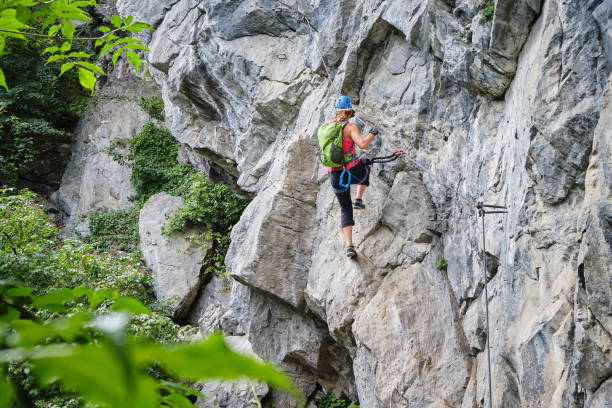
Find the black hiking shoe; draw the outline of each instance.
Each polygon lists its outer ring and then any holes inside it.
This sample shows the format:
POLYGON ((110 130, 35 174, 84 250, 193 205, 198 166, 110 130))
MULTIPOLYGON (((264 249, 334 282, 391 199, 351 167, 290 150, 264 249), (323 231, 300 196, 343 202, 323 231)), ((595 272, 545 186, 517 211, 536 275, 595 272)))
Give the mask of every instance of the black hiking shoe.
POLYGON ((354 208, 357 209, 365 209, 365 205, 362 200, 363 199, 356 199, 353 205, 354 208))
POLYGON ((357 254, 355 250, 354 246, 350 245, 346 247, 346 255, 348 258, 352 258, 356 256, 357 254))

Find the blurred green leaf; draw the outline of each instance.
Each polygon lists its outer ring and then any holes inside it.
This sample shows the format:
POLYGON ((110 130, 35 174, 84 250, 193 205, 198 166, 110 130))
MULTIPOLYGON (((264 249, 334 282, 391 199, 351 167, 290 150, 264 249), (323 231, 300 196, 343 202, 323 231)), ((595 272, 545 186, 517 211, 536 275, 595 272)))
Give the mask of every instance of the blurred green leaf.
POLYGON ((23 286, 16 286, 18 287, 10 288, 4 291, 4 294, 9 297, 19 297, 28 296, 32 293, 33 289, 29 287, 23 286))
POLYGON ((126 311, 135 314, 145 314, 149 315, 151 314, 148 308, 142 304, 139 300, 132 298, 128 297, 124 297, 119 299, 112 305, 111 309, 114 311, 126 311))
POLYGON ((11 383, 7 380, 5 372, 6 368, 4 364, 0 364, 0 407, 9 407, 10 403, 13 399, 15 395, 13 387, 11 383))
POLYGON ((33 305, 36 307, 45 307, 51 305, 60 305, 74 298, 74 294, 72 290, 65 288, 61 288, 53 291, 45 295, 33 297, 33 305))
POLYGON ((158 361, 167 371, 196 381, 215 378, 220 379, 235 380, 244 376, 266 382, 271 386, 290 392, 300 401, 304 398, 286 376, 271 364, 257 361, 251 357, 237 353, 231 350, 224 340, 222 334, 213 334, 205 340, 199 342, 166 347, 154 346, 140 348, 136 352, 140 359, 158 361), (192 364, 197 360, 199 364, 192 364))
POLYGON ((194 406, 189 399, 182 395, 175 392, 171 392, 170 394, 166 396, 162 399, 163 403, 164 403, 172 407, 181 408, 193 408, 194 406))
POLYGON ((54 25, 50 27, 48 31, 48 36, 52 37, 60 30, 60 26, 58 25, 54 25))
POLYGON ((118 298, 119 294, 117 291, 110 289, 97 289, 92 292, 91 291, 89 296, 90 308, 95 309, 103 302, 108 299, 113 300, 118 298))

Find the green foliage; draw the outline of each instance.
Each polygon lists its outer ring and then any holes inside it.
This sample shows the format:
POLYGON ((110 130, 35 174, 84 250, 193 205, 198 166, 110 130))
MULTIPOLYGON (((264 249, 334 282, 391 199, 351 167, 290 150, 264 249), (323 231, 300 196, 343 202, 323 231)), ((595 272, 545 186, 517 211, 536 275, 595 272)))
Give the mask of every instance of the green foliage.
POLYGON ((139 212, 140 208, 135 206, 124 210, 110 211, 97 211, 88 216, 90 234, 84 238, 85 242, 93 245, 94 249, 100 251, 110 251, 114 253, 118 251, 138 255, 139 253, 139 233, 138 228, 139 212))
MULTIPOLYGON (((101 68, 93 63, 100 59, 108 53, 113 52, 112 60, 115 65, 121 55, 125 55, 130 63, 138 70, 141 63, 140 57, 133 51, 141 50, 148 51, 141 41, 128 35, 153 28, 144 22, 134 22, 132 15, 123 19, 116 15, 111 16, 112 27, 102 26, 98 27, 99 35, 91 37, 82 37, 74 24, 75 21, 87 23, 91 20, 86 8, 98 6, 96 0, 69 1, 63 0, 34 1, 29 0, 0 0, 0 56, 4 53, 7 42, 26 41, 27 38, 42 38, 51 43, 42 51, 41 56, 48 55, 46 63, 61 63, 60 76, 73 69, 77 71, 80 84, 93 93, 97 79, 96 75, 107 75, 101 68), (75 41, 92 41, 97 52, 86 52, 72 46, 75 41)), ((1 68, 0 71, 0 86, 8 90, 7 81, 1 68)))
POLYGON ((141 97, 140 104, 141 108, 146 112, 153 118, 163 122, 164 119, 163 112, 164 108, 164 104, 162 99, 156 96, 152 96, 150 97, 141 97))
POLYGON ((205 273, 213 273, 223 278, 227 276, 224 260, 230 243, 230 235, 232 227, 239 219, 249 200, 239 199, 225 184, 211 184, 203 173, 192 172, 185 180, 182 186, 175 190, 175 194, 184 196, 185 200, 184 204, 176 211, 163 228, 164 233, 168 234, 174 231, 183 231, 187 225, 200 223, 206 226, 207 231, 202 237, 191 233, 187 238, 194 244, 207 247, 207 255, 204 262, 205 273))
POLYGON ((152 288, 152 278, 136 259, 130 256, 114 257, 104 252, 96 252, 93 246, 77 240, 64 239, 45 214, 43 205, 32 192, 0 189, 0 279, 13 279, 33 287, 40 294, 60 288, 72 288, 82 285, 103 290, 115 290, 125 295, 138 298, 149 306, 156 303, 152 288))
POLYGON ((328 396, 318 402, 317 408, 359 408, 359 406, 349 401, 342 399, 340 399, 333 394, 329 394, 328 396))
POLYGON ((176 157, 178 148, 168 129, 157 127, 154 123, 148 122, 139 134, 129 140, 129 147, 130 153, 124 160, 132 169, 131 181, 137 192, 136 201, 145 202, 150 196, 161 191, 171 191, 179 187, 189 173, 193 171, 190 166, 178 164, 176 157))
POLYGON ((495 2, 492 0, 482 0, 478 7, 479 7, 482 17, 480 21, 481 25, 485 25, 492 21, 494 16, 495 10, 495 2))
POLYGON ((442 256, 444 255, 440 255, 439 258, 438 262, 435 265, 437 269, 442 270, 446 270, 448 265, 446 259, 442 256))
POLYGON ((72 132, 85 106, 86 98, 81 88, 73 88, 73 78, 69 75, 59 78, 59 67, 44 65, 39 55, 47 42, 40 40, 34 40, 27 43, 19 42, 6 47, 5 52, 10 53, 0 58, 0 69, 4 69, 7 80, 12 84, 8 92, 0 91, 0 170, 0 184, 15 185, 19 177, 31 171, 33 166, 40 165, 44 160, 58 159, 43 148, 51 141, 69 143, 72 132))
POLYGON ((178 164, 176 157, 178 148, 169 131, 150 122, 145 125, 140 133, 128 141, 129 145, 129 153, 126 157, 118 153, 118 148, 123 147, 124 141, 118 141, 107 151, 115 160, 132 168, 131 180, 137 192, 135 199, 141 205, 152 195, 162 191, 185 198, 184 204, 174 214, 164 227, 164 233, 169 234, 175 231, 183 231, 187 225, 205 224, 207 231, 202 237, 191 234, 188 238, 192 244, 199 246, 207 246, 207 258, 203 261, 206 273, 214 273, 222 277, 226 276, 224 258, 229 246, 231 229, 239 219, 249 201, 237 197, 226 185, 209 183, 205 174, 196 172, 188 165, 178 164))
MULTIPOLYGON (((76 407, 88 403, 115 407, 192 406, 187 397, 199 393, 184 385, 168 382, 169 378, 183 378, 190 381, 215 378, 235 379, 243 375, 292 392, 299 399, 303 398, 286 378, 272 366, 232 352, 218 335, 197 343, 181 343, 177 341, 177 334, 190 330, 181 329, 167 316, 148 309, 164 309, 153 297, 151 277, 131 259, 111 256, 77 240, 64 240, 46 216, 43 204, 32 192, 0 189, 0 373, 0 406, 7 406, 17 397, 21 406, 41 406, 76 407)), ((114 222, 100 222, 111 231, 114 222)))
MULTIPOLYGON (((0 368, 4 372, 7 364, 27 364, 40 388, 57 385, 79 396, 84 402, 112 407, 194 406, 187 397, 191 395, 202 396, 198 391, 184 385, 157 380, 149 375, 146 369, 158 364, 174 376, 193 381, 216 379, 234 380, 246 376, 292 392, 299 400, 303 398, 287 378, 272 365, 258 362, 250 357, 233 352, 227 345, 220 334, 213 335, 204 340, 191 343, 159 344, 142 337, 128 335, 126 328, 132 315, 136 313, 150 313, 135 299, 122 303, 120 299, 114 303, 113 312, 98 314, 82 310, 72 310, 68 313, 67 303, 85 299, 90 311, 95 308, 90 291, 83 287, 72 289, 61 289, 42 296, 32 294, 32 288, 4 280, 0 284, 0 344, 4 347, 0 353, 0 368), (36 317, 42 311, 54 313, 54 317, 45 322, 36 317)), ((29 395, 20 391, 25 387, 10 376, 0 375, 0 386, 6 407, 16 400, 20 406, 30 406, 33 402, 29 395)))
POLYGON ((225 184, 211 184, 203 173, 192 172, 185 180, 181 188, 176 191, 186 199, 184 204, 167 224, 167 229, 171 231, 182 231, 187 223, 203 223, 209 230, 224 233, 238 221, 249 201, 237 197, 225 184))

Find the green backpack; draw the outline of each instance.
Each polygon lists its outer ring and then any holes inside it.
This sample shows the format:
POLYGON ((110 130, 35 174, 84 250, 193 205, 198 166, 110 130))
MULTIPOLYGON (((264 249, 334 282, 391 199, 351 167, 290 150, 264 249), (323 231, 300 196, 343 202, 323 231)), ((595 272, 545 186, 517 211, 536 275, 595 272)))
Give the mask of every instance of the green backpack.
POLYGON ((320 126, 317 133, 317 137, 319 142, 321 162, 328 167, 341 167, 346 163, 353 159, 353 154, 349 153, 344 153, 342 147, 342 132, 344 124, 336 122, 330 122, 320 126))

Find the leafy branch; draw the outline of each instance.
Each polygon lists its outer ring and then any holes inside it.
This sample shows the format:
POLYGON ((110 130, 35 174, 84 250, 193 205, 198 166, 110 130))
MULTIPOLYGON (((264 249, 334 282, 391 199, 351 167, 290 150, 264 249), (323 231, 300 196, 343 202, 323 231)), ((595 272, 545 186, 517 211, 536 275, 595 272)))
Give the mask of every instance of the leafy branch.
MULTIPOLYGON (((122 55, 126 56, 129 63, 139 70, 142 61, 136 51, 150 51, 139 39, 130 36, 131 34, 153 29, 148 23, 134 21, 132 15, 122 19, 119 15, 111 15, 110 22, 113 27, 103 26, 98 27, 101 36, 80 37, 75 35, 76 29, 74 21, 87 22, 92 20, 84 8, 97 5, 97 0, 0 0, 0 56, 4 55, 7 39, 25 41, 30 37, 46 39, 55 43, 43 51, 42 55, 49 54, 45 64, 62 62, 60 76, 72 69, 77 69, 80 84, 93 93, 97 79, 96 75, 106 75, 103 69, 93 62, 100 61, 109 51, 113 53, 112 60, 114 67, 122 55), (72 51, 73 41, 94 41, 94 47, 100 51, 93 53, 72 51), (129 36, 120 37, 121 33, 129 36)), ((8 91, 5 75, 0 68, 0 85, 8 91)))

